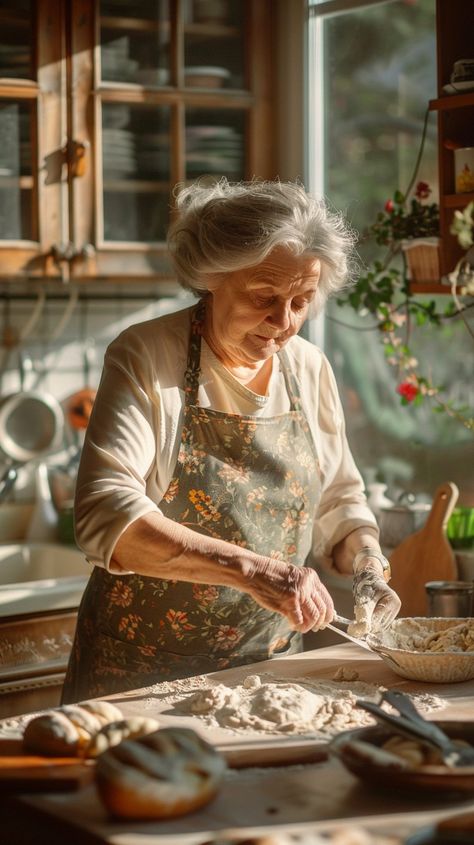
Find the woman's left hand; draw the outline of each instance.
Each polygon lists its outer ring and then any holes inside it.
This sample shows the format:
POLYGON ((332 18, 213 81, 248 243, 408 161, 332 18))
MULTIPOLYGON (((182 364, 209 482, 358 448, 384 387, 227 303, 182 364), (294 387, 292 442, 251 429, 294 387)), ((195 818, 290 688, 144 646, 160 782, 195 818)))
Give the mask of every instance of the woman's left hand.
POLYGON ((389 626, 400 610, 401 602, 397 594, 389 587, 380 571, 368 565, 354 576, 353 585, 356 624, 360 627, 360 633, 377 632, 389 626))

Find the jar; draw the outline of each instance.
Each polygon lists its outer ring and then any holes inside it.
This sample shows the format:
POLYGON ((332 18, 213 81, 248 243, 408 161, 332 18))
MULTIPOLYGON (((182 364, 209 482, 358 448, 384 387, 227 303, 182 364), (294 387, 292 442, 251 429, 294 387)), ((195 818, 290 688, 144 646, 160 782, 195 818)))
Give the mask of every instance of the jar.
POLYGON ((454 150, 455 178, 455 189, 456 193, 469 193, 474 191, 474 147, 464 147, 454 150))
POLYGON ((453 618, 462 617, 470 617, 473 611, 474 581, 432 581, 425 584, 428 602, 428 615, 435 617, 449 617, 453 618))

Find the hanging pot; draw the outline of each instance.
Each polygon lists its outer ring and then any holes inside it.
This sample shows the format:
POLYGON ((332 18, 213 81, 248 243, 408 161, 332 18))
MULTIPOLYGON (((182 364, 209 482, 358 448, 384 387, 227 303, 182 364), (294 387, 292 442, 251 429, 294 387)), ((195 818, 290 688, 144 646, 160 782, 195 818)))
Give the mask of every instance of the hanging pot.
POLYGON ((14 393, 3 398, 0 402, 0 449, 10 461, 21 464, 43 457, 59 446, 62 438, 64 426, 64 415, 60 404, 51 394, 41 391, 30 390, 14 393))

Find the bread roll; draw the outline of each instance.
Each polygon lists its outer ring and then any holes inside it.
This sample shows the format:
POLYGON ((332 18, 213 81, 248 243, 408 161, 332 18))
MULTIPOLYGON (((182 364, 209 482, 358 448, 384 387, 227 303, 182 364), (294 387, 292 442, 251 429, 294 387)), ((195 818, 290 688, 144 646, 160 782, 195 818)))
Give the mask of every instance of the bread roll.
POLYGON ((122 713, 118 708, 108 702, 98 701, 92 701, 71 705, 67 705, 47 711, 31 720, 26 726, 23 736, 23 744, 25 751, 46 756, 82 756, 89 745, 92 737, 99 732, 106 720, 110 721, 122 719, 122 713))
POLYGON ((208 803, 215 794, 226 767, 225 759, 192 729, 184 728, 164 728, 135 740, 126 740, 104 752, 97 758, 96 779, 98 792, 105 807, 112 816, 121 819, 156 819, 169 818, 186 814, 208 803))
POLYGON ((156 731, 159 727, 159 723, 154 719, 138 716, 107 723, 92 737, 85 751, 85 756, 90 757, 96 757, 109 748, 114 746, 127 739, 135 739, 156 731))

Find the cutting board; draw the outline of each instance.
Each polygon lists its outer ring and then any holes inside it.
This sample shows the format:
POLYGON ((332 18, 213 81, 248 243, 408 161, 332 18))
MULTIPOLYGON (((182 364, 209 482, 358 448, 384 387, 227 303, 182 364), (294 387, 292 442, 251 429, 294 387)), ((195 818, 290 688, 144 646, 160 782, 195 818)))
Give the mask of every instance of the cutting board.
POLYGON ((391 586, 398 594, 402 602, 400 616, 425 616, 428 612, 425 583, 434 580, 456 580, 458 576, 455 557, 446 535, 447 523, 458 498, 459 490, 453 482, 445 482, 436 489, 431 509, 425 524, 422 528, 405 539, 392 553, 390 557, 392 572, 391 586))
POLYGON ((75 757, 49 757, 24 754, 21 740, 0 739, 0 791, 5 792, 53 792, 74 790, 89 783, 93 779, 94 769, 94 761, 79 760, 75 757))

